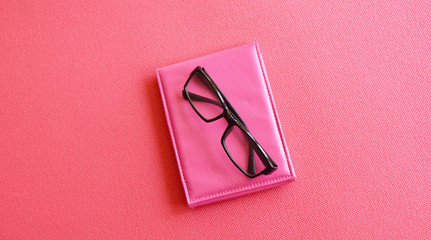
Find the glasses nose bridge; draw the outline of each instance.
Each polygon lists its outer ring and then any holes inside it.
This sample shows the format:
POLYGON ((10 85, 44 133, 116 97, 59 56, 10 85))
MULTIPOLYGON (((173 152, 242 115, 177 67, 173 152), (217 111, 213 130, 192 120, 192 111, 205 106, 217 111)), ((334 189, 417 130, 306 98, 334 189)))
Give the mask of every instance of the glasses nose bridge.
POLYGON ((226 119, 229 124, 234 123, 236 123, 238 126, 240 123, 240 122, 238 118, 234 112, 233 112, 228 108, 227 107, 226 112, 224 115, 225 120, 226 119))

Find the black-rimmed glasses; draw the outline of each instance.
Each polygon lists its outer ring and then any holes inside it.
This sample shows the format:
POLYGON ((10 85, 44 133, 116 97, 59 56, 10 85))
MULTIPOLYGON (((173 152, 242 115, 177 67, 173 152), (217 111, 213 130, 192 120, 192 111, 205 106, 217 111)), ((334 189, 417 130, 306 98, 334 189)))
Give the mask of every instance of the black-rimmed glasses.
POLYGON ((204 122, 212 122, 224 117, 228 123, 221 140, 222 145, 226 153, 237 168, 248 177, 253 178, 262 174, 267 175, 277 169, 277 166, 262 147, 251 134, 244 122, 205 70, 203 67, 197 66, 191 73, 184 87, 183 93, 183 97, 188 100, 194 110, 204 122), (260 161, 255 160, 256 156, 260 161))

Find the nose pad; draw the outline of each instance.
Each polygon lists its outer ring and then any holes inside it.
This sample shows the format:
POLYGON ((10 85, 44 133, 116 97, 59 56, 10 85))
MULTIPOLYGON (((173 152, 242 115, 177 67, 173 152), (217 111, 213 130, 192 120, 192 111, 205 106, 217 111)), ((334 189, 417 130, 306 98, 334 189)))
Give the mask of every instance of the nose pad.
POLYGON ((225 119, 230 123, 235 122, 233 123, 238 123, 238 120, 235 115, 231 110, 227 109, 227 111, 225 115, 225 119))
POLYGON ((225 115, 226 120, 229 122, 234 121, 234 119, 232 113, 228 108, 225 115))

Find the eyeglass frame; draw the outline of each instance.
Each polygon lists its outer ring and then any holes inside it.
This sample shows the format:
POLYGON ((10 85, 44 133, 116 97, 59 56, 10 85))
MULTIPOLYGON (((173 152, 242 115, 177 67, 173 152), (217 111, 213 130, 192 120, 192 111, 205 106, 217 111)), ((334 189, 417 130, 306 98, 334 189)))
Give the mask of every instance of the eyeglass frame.
POLYGON ((256 177, 262 174, 267 175, 271 173, 277 169, 277 164, 273 161, 269 155, 251 134, 246 125, 239 115, 221 91, 216 84, 203 67, 197 66, 191 73, 185 84, 182 92, 183 98, 189 101, 191 106, 201 119, 208 123, 223 118, 229 123, 223 134, 221 140, 222 145, 226 153, 235 166, 245 175, 250 178, 256 177), (225 141, 227 137, 235 126, 239 128, 244 133, 249 143, 249 154, 248 171, 251 171, 252 173, 247 172, 242 168, 238 164, 233 158, 226 146, 225 141), (217 97, 220 102, 198 95, 188 91, 187 87, 194 75, 199 73, 205 78, 203 79, 199 78, 217 97), (223 108, 223 112, 213 118, 207 119, 201 114, 192 101, 202 101, 217 105, 223 108), (264 169, 258 173, 255 172, 255 165, 253 152, 255 152, 264 165, 264 169))

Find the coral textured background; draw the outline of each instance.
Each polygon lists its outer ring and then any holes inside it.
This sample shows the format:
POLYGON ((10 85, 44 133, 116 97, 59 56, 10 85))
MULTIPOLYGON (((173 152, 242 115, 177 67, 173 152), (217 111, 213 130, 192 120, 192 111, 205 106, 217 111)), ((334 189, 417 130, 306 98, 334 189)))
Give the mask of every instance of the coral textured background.
POLYGON ((431 3, 427 1, 169 1, 42 1, 3 1, 0 5, 0 239, 386 239, 431 239, 431 3), (193 209, 187 207, 168 132, 154 69, 254 41, 259 41, 286 140, 298 178, 295 182, 257 193, 193 209))

